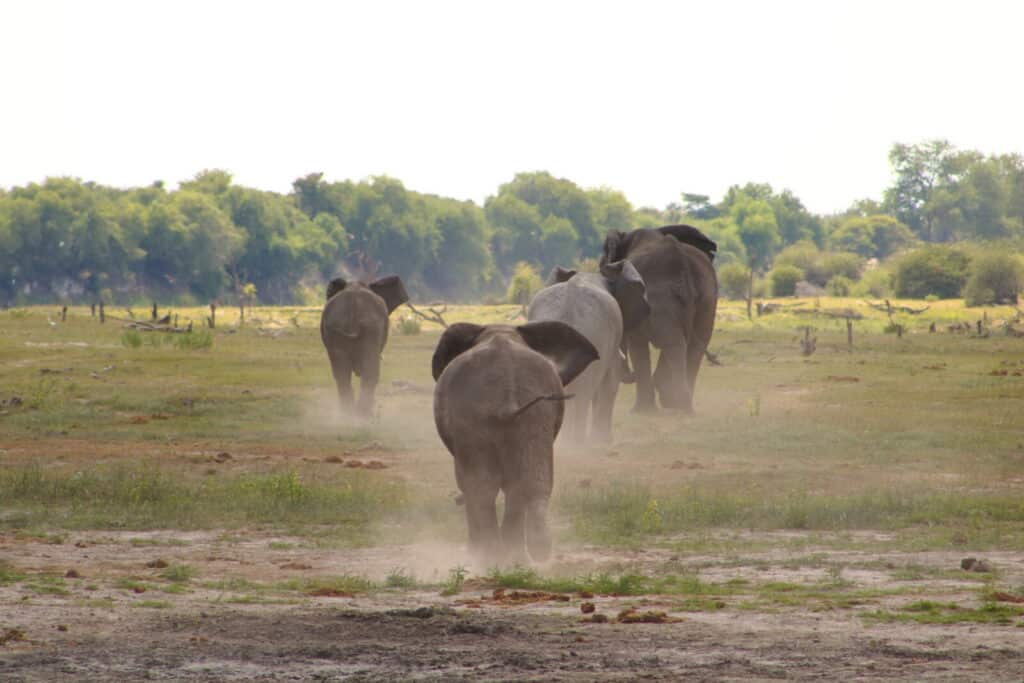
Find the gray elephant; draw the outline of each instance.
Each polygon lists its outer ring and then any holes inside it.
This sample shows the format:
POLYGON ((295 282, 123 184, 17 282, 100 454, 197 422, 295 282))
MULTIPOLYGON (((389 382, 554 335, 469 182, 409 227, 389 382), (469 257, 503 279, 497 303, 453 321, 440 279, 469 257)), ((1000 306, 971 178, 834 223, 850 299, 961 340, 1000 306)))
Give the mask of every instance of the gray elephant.
POLYGON ((649 313, 644 284, 637 270, 626 260, 606 267, 606 274, 578 272, 558 267, 553 270, 546 287, 536 294, 528 307, 528 321, 554 320, 566 323, 586 337, 598 351, 600 359, 592 364, 565 389, 575 397, 567 404, 563 437, 578 444, 587 438, 588 417, 591 423, 590 437, 597 441, 610 442, 613 409, 626 361, 620 351, 624 330, 631 330, 644 321, 649 313))
POLYGON ((332 279, 327 288, 327 301, 322 314, 320 328, 322 341, 327 351, 341 404, 346 409, 352 406, 353 396, 351 378, 353 373, 361 378, 360 393, 356 408, 359 413, 369 415, 373 413, 375 388, 379 380, 381 355, 388 337, 389 313, 409 299, 400 277, 387 276, 368 284, 361 282, 348 282, 341 278, 332 279))
POLYGON ((526 562, 526 548, 533 559, 541 562, 550 555, 551 543, 546 520, 547 507, 553 484, 553 445, 563 419, 564 388, 599 356, 592 343, 569 326, 559 322, 536 322, 519 326, 455 323, 442 334, 432 358, 432 374, 435 379, 434 416, 439 436, 454 458, 456 480, 465 502, 471 552, 485 564, 526 562), (495 503, 499 490, 505 494, 504 518, 499 532, 495 503))
POLYGON ((610 277, 627 261, 637 269, 645 284, 650 313, 645 321, 625 334, 625 347, 634 366, 637 386, 635 410, 641 413, 656 410, 655 389, 663 407, 692 413, 696 377, 713 331, 718 295, 717 277, 712 262, 718 246, 693 226, 673 225, 654 229, 642 229, 627 233, 611 231, 606 237, 600 262, 600 271, 610 277), (652 381, 649 344, 661 350, 652 381))

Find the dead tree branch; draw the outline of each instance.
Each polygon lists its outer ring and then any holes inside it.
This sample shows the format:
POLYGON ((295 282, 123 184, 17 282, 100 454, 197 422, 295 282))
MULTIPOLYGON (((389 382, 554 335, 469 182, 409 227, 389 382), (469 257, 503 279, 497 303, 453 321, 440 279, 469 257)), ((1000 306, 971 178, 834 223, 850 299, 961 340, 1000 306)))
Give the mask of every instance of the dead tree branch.
POLYGON ((443 304, 440 310, 437 306, 432 306, 428 309, 428 313, 421 312, 410 302, 406 302, 406 304, 416 316, 428 322, 432 322, 440 325, 443 329, 448 329, 449 325, 443 318, 443 314, 447 311, 447 306, 443 304))

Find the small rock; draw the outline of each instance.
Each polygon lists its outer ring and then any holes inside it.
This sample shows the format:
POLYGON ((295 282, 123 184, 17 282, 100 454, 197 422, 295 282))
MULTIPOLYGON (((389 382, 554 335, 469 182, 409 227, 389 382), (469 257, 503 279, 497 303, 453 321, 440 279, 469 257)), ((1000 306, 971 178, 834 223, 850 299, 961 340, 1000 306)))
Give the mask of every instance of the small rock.
POLYGON ((159 559, 152 560, 146 563, 146 567, 149 568, 159 569, 160 568, 165 568, 169 565, 164 559, 158 558, 159 559))
POLYGON ((338 464, 344 463, 344 459, 336 455, 330 455, 325 458, 323 462, 338 464))
POLYGON ((77 579, 81 577, 80 573, 76 570, 72 568, 72 569, 67 570, 66 575, 65 573, 65 578, 77 579))
POLYGON ((145 593, 147 589, 143 586, 136 586, 132 588, 134 594, 140 594, 145 593))
POLYGON ((221 463, 227 462, 233 458, 227 451, 223 451, 216 454, 213 458, 216 462, 221 463))
POLYGON ((67 632, 68 630, 68 626, 64 624, 60 624, 56 627, 58 631, 63 632, 67 632))
POLYGON ((580 606, 581 613, 588 614, 594 613, 596 608, 593 602, 583 602, 580 606))

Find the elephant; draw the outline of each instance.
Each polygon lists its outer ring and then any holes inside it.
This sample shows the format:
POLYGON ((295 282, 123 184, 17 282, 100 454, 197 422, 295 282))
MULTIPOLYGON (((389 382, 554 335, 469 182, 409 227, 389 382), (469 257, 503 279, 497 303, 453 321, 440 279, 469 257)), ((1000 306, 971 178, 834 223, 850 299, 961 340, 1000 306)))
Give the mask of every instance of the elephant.
POLYGON ((630 232, 608 231, 599 265, 601 273, 611 278, 624 262, 632 264, 643 279, 650 311, 645 321, 625 334, 624 348, 633 364, 637 386, 634 412, 656 411, 655 390, 663 408, 693 413, 693 396, 697 375, 712 334, 717 306, 718 286, 713 260, 718 246, 694 227, 686 225, 672 225, 653 229, 640 229, 630 232), (657 366, 651 376, 650 344, 661 350, 657 366))
POLYGON ((353 373, 361 378, 359 398, 355 409, 362 415, 372 415, 374 408, 374 394, 380 375, 381 353, 388 339, 389 313, 409 299, 399 276, 386 276, 368 284, 357 281, 349 282, 341 278, 332 279, 327 286, 326 301, 320 324, 321 339, 327 351, 342 408, 347 410, 352 406, 353 396, 351 377, 353 373))
POLYGON ((529 321, 555 320, 568 324, 588 339, 598 351, 600 359, 589 366, 565 389, 575 397, 566 407, 565 423, 562 437, 580 444, 587 438, 588 417, 590 421, 590 437, 596 442, 610 442, 612 415, 615 401, 626 364, 620 348, 624 330, 631 330, 644 321, 650 310, 646 300, 644 283, 635 267, 626 260, 606 268, 607 276, 597 273, 578 272, 560 267, 553 269, 546 287, 537 293, 528 307, 527 317, 529 321))
POLYGON ((528 554, 535 561, 545 561, 551 553, 551 541, 546 519, 548 502, 553 487, 553 447, 563 420, 565 395, 563 388, 599 357, 597 349, 581 334, 562 322, 544 321, 515 326, 454 323, 442 334, 432 357, 432 374, 436 381, 434 396, 434 419, 440 438, 453 457, 456 481, 465 503, 470 552, 483 563, 526 564, 528 554), (505 493, 504 517, 499 531, 495 503, 499 490, 505 493))

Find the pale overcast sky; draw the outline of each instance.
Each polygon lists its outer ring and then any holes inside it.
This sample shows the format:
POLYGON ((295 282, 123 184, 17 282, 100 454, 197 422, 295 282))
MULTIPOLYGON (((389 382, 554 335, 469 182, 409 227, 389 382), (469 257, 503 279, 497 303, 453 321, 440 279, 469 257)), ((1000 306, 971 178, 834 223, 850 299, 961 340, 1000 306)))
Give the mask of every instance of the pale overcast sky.
POLYGON ((960 147, 991 153, 1024 153, 1023 2, 966 1, 809 2, 761 1, 703 2, 483 1, 343 2, 7 1, 0 4, 0 185, 4 188, 62 174, 119 186, 186 180, 203 168, 227 168, 241 184, 287 192, 294 178, 319 170, 331 181, 388 173, 411 189, 480 201, 519 171, 546 170, 587 187, 606 185, 622 190, 635 205, 665 206, 685 191, 720 197, 729 184, 757 181, 793 190, 813 212, 841 210, 860 197, 878 197, 891 178, 886 153, 893 142, 945 137, 960 147))

